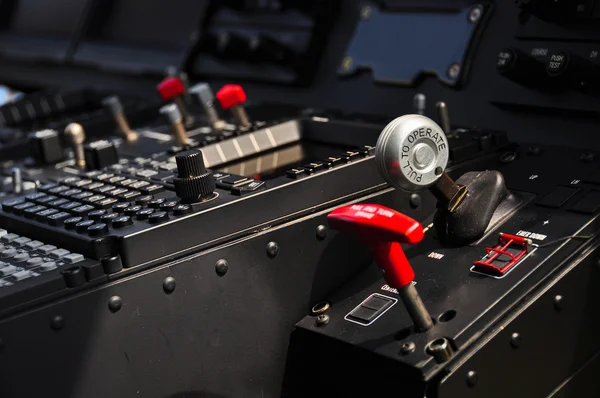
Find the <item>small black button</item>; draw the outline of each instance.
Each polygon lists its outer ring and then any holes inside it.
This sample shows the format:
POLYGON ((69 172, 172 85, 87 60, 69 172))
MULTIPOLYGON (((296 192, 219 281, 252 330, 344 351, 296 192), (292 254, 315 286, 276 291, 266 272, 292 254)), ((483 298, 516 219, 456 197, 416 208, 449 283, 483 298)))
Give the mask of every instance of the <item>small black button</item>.
POLYGON ((12 211, 16 214, 23 214, 24 211, 29 208, 35 206, 35 204, 30 202, 23 202, 12 207, 12 211))
POLYGON ((77 224, 83 221, 83 218, 81 217, 72 217, 65 220, 64 221, 64 225, 66 229, 71 229, 75 228, 77 224))
POLYGON ((329 167, 333 167, 343 163, 343 161, 341 157, 329 157, 325 159, 324 162, 325 163, 329 164, 329 167))
POLYGON ((80 216, 88 216, 86 215, 95 209, 93 206, 89 205, 82 205, 71 210, 71 212, 73 215, 80 216))
POLYGON ((88 218, 91 220, 99 220, 102 216, 106 214, 108 212, 105 210, 95 210, 88 213, 88 218))
POLYGON ((68 202, 60 206, 60 210, 69 211, 80 206, 82 206, 82 204, 78 202, 68 202))
POLYGON ((321 162, 313 162, 303 166, 309 173, 313 173, 316 172, 321 171, 325 168, 323 163, 321 162))
POLYGON ((5 201, 2 205, 2 207, 5 212, 13 212, 14 207, 21 204, 25 203, 25 200, 22 198, 18 199, 16 199, 5 201))
POLYGON ((220 180, 222 179, 230 176, 231 175, 220 172, 215 172, 217 173, 213 173, 213 178, 216 180, 220 180))
POLYGON ((115 189, 116 189, 116 187, 112 185, 104 185, 104 186, 96 188, 93 189, 94 192, 98 193, 105 194, 115 189))
POLYGON ((54 209, 47 209, 36 213, 35 217, 37 221, 45 221, 47 217, 58 213, 58 210, 54 209))
POLYGON ((100 175, 99 175, 95 177, 96 180, 101 181, 105 181, 115 176, 111 173, 105 173, 100 175))
POLYGON ((66 186, 60 185, 58 186, 57 186, 48 190, 47 192, 50 194, 56 195, 69 190, 70 188, 66 186))
POLYGON ((69 200, 64 198, 60 198, 52 201, 47 204, 49 206, 57 208, 67 203, 69 203, 69 200))
POLYGON ((355 160, 356 159, 360 156, 359 152, 355 151, 347 151, 341 154, 341 158, 345 159, 347 161, 355 160))
POLYGON ((76 182, 70 185, 72 185, 72 186, 80 188, 80 187, 84 187, 93 183, 93 181, 89 179, 85 179, 76 182))
POLYGON ((116 213, 122 213, 131 205, 128 203, 119 203, 112 206, 112 211, 116 213))
POLYGON ((163 198, 156 198, 158 199, 154 199, 148 202, 148 207, 153 208, 159 208, 161 204, 163 204, 166 200, 163 198))
POLYGON ((104 223, 108 223, 117 218, 122 216, 118 213, 109 213, 102 216, 101 215, 100 221, 104 223))
POLYGON ((246 177, 235 175, 230 175, 228 176, 223 178, 217 181, 217 184, 225 184, 229 185, 229 187, 225 187, 226 189, 230 188, 230 186, 236 185, 244 182, 248 180, 248 178, 246 177))
POLYGON ((124 188, 118 188, 106 193, 109 195, 114 197, 118 197, 118 196, 128 192, 128 190, 124 188))
POLYGON ((180 216, 192 213, 192 209, 190 205, 184 204, 179 204, 173 208, 173 211, 174 215, 179 216, 180 216))
POLYGON ((81 200, 91 197, 94 194, 90 192, 82 192, 82 193, 75 195, 69 196, 74 200, 82 201, 81 200))
POLYGON ((96 221, 92 220, 86 220, 80 222, 75 225, 77 232, 83 232, 87 231, 89 227, 94 225, 96 221))
POLYGON ((135 203, 139 205, 146 205, 155 198, 151 195, 145 195, 136 198, 135 203))
POLYGON ((138 191, 129 191, 118 195, 118 199, 121 201, 131 201, 137 197, 141 195, 142 194, 138 191))
POLYGON ((298 168, 293 168, 295 169, 288 170, 286 173, 288 177, 293 179, 297 179, 306 175, 306 173, 304 169, 298 168))
POLYGON ((94 207, 101 209, 106 209, 110 208, 117 203, 118 203, 118 200, 113 198, 105 198, 94 203, 94 207))
POLYGON ((45 184, 38 187, 38 191, 47 192, 47 191, 56 187, 57 187, 57 184, 49 183, 47 184, 45 184))
POLYGON ((235 195, 240 196, 251 193, 255 192, 266 187, 265 182, 263 181, 253 181, 253 182, 232 188, 231 193, 235 195))
POLYGON ((37 203, 37 199, 48 196, 45 193, 41 192, 35 192, 37 193, 32 193, 25 196, 25 199, 32 202, 37 203))
POLYGON ((549 193, 536 202, 537 205, 540 206, 552 208, 559 208, 563 206, 567 201, 580 191, 580 188, 570 187, 558 186, 549 193))
POLYGON ((73 195, 77 195, 82 193, 83 191, 79 189, 77 189, 73 188, 75 189, 70 189, 61 193, 61 196, 68 197, 72 197, 73 195))
POLYGON ((138 211, 142 210, 142 206, 138 205, 134 205, 125 209, 124 212, 125 215, 131 216, 135 215, 138 211))
POLYGON ((95 224, 88 227, 87 230, 89 236, 99 236, 104 234, 108 232, 108 225, 104 223, 97 223, 99 224, 95 224))
POLYGON ((169 216, 167 212, 161 211, 149 215, 148 220, 151 224, 156 224, 164 222, 168 220, 169 220, 169 216))
POLYGON ((164 191, 164 187, 160 185, 154 184, 151 185, 140 189, 140 191, 144 194, 156 194, 164 191))
POLYGON ((94 195, 84 199, 85 204, 86 203, 90 203, 89 204, 95 205, 95 203, 105 199, 107 198, 103 195, 94 195))
POLYGON ((112 224, 113 228, 123 228, 129 226, 133 224, 131 217, 127 216, 122 216, 115 218, 112 220, 112 224))
POLYGON ((52 195, 47 195, 47 196, 40 198, 37 201, 38 204, 43 205, 50 205, 50 203, 58 199, 56 196, 52 195))
POLYGON ((68 213, 64 212, 60 212, 49 216, 46 221, 51 225, 54 226, 61 226, 65 220, 71 217, 72 216, 68 213))
POLYGON ((105 186, 105 184, 100 182, 95 182, 85 187, 88 190, 93 191, 99 188, 101 188, 105 186))
POLYGON ((592 191, 587 193, 584 197, 573 205, 569 210, 571 211, 578 212, 586 214, 592 214, 596 212, 600 207, 600 191, 592 191))
POLYGON ((154 209, 150 208, 145 208, 147 209, 139 210, 137 211, 135 215, 136 219, 141 220, 146 220, 150 215, 154 213, 154 209))
POLYGON ((38 205, 36 206, 30 207, 26 209, 25 209, 23 213, 25 217, 30 218, 34 218, 36 214, 37 213, 41 211, 45 210, 48 208, 45 206, 38 205))
POLYGON ((178 204, 178 202, 176 201, 166 201, 159 206, 159 209, 162 211, 168 211, 166 212, 173 211, 173 210, 178 204))

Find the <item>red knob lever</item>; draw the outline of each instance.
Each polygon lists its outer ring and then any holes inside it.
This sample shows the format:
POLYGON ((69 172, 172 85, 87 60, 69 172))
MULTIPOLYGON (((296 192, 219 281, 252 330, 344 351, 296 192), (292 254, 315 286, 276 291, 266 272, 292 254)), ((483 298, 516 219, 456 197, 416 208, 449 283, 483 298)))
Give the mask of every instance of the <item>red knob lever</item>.
POLYGON ((373 252, 376 263, 383 271, 387 283, 398 290, 408 311, 419 330, 429 330, 433 325, 432 320, 412 282, 415 274, 399 243, 415 244, 421 241, 424 235, 423 227, 415 220, 396 211, 380 205, 372 204, 359 204, 337 208, 326 217, 331 228, 337 230, 357 236, 362 242, 370 247, 373 252))
POLYGON ((157 87, 158 91, 161 97, 165 101, 169 101, 176 97, 182 96, 185 92, 185 87, 183 83, 179 78, 173 77, 166 77, 157 87))

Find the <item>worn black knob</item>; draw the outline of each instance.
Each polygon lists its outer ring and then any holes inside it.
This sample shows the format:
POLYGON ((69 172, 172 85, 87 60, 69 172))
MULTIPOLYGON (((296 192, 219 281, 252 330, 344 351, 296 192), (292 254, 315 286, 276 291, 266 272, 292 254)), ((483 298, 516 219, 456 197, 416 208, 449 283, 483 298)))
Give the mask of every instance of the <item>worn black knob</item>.
POLYGON ((215 182, 211 171, 207 170, 204 163, 202 152, 198 150, 192 150, 183 152, 176 156, 178 174, 174 181, 175 190, 182 203, 197 203, 205 200, 211 197, 215 189, 215 182))

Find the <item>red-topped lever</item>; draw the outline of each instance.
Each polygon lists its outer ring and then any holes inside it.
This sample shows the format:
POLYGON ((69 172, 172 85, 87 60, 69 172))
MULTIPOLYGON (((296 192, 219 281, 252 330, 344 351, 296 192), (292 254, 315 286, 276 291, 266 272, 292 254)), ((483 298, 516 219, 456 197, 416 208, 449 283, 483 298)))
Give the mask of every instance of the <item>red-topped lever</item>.
POLYGON ((186 104, 184 100, 184 96, 186 92, 185 86, 181 79, 174 77, 166 77, 157 87, 159 94, 164 101, 173 101, 178 108, 183 118, 184 124, 188 125, 194 122, 189 112, 186 104))
POLYGON ((376 262, 383 272, 388 285, 397 289, 408 312, 419 331, 425 331, 433 327, 432 319, 424 305, 415 287, 412 282, 415 274, 399 243, 415 244, 421 241, 424 235, 423 227, 418 222, 407 216, 389 208, 374 204, 358 204, 339 208, 330 213, 327 217, 330 227, 339 231, 357 236, 363 243, 371 248, 376 262))

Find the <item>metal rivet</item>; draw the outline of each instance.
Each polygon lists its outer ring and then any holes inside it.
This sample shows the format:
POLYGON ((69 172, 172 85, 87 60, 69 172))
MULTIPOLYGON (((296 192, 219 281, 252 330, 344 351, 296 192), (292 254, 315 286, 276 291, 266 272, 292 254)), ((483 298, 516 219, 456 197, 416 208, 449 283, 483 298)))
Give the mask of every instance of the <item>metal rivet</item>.
POLYGON ((510 342, 511 346, 514 348, 518 348, 521 346, 522 340, 522 336, 518 333, 514 333, 511 335, 510 342))
POLYGON ((118 296, 111 296, 109 300, 108 306, 110 311, 114 313, 120 310, 122 306, 122 299, 118 296))
POLYGON ((218 276, 222 277, 223 276, 228 272, 228 263, 226 260, 222 259, 221 259, 217 261, 215 265, 215 270, 218 276))
POLYGON ((416 209, 421 205, 422 201, 422 200, 419 194, 414 193, 410 195, 409 200, 409 204, 411 208, 416 209))
POLYGON ((512 163, 517 157, 517 153, 513 151, 509 151, 502 154, 500 158, 500 162, 504 164, 512 163))
POLYGON ((266 249, 268 257, 273 258, 278 255, 279 250, 279 246, 275 241, 274 243, 273 241, 268 243, 266 249))
POLYGON ((346 56, 343 60, 341 66, 344 71, 347 71, 351 69, 353 64, 353 58, 350 56, 346 56))
POLYGON ((556 295, 554 298, 554 307, 556 311, 561 311, 563 308, 563 297, 560 295, 556 295))
POLYGON ((324 240, 327 236, 327 227, 326 227, 323 225, 319 225, 316 230, 316 233, 317 239, 322 240, 324 240))
POLYGON ((406 342, 402 344, 400 353, 402 354, 400 355, 408 355, 416 350, 416 345, 412 342, 406 342))
POLYGON ((541 151, 541 148, 538 146, 536 145, 532 145, 528 147, 527 153, 534 156, 539 155, 541 151))
POLYGON ((595 156, 594 154, 589 152, 585 152, 580 156, 580 160, 585 163, 589 163, 594 161, 595 160, 595 156))
POLYGON ((448 75, 451 79, 456 80, 459 76, 461 69, 461 68, 460 64, 456 63, 453 63, 448 69, 448 75))
POLYGON ((360 12, 360 16, 362 20, 366 20, 369 19, 372 13, 372 9, 370 6, 366 6, 362 8, 360 12))
POLYGON ((164 279, 163 284, 163 289, 166 294, 172 294, 176 287, 176 281, 174 277, 168 277, 164 279))
POLYGON ((328 324, 330 320, 330 317, 326 314, 322 314, 316 317, 316 325, 319 326, 324 326, 328 324))
POLYGON ((65 322, 63 317, 59 315, 55 315, 51 320, 51 321, 50 325, 52 329, 57 331, 63 329, 65 322))
POLYGON ((474 371, 469 371, 467 374, 466 380, 467 386, 471 388, 475 387, 478 381, 478 376, 476 372, 474 371))
POLYGON ((475 23, 480 19, 483 14, 483 11, 481 7, 479 6, 475 6, 469 13, 469 20, 471 23, 475 23))

